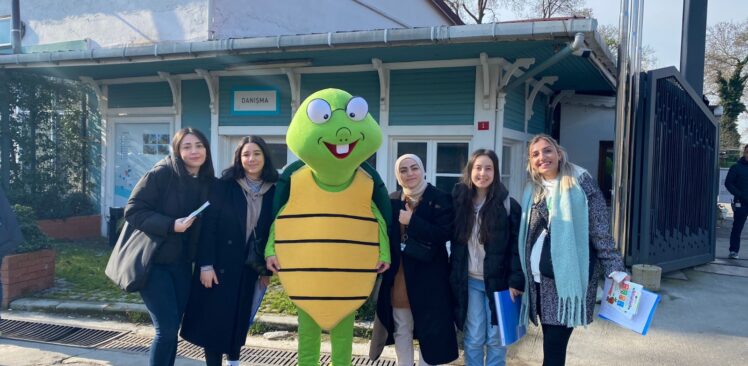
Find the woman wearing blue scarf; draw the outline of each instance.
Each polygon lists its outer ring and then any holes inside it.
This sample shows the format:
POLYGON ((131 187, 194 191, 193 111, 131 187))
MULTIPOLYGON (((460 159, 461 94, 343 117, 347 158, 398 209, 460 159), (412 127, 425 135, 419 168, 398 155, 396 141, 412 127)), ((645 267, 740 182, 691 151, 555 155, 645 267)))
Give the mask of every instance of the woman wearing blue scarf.
POLYGON ((600 190, 593 179, 586 170, 569 162, 565 151, 552 137, 540 134, 530 140, 527 169, 530 177, 522 198, 522 213, 518 242, 522 269, 525 275, 525 283, 520 320, 525 326, 530 321, 537 325, 539 317, 543 332, 544 366, 565 365, 567 344, 574 327, 589 324, 592 320, 598 279, 601 272, 619 281, 628 279, 622 259, 610 234, 608 209, 600 190))

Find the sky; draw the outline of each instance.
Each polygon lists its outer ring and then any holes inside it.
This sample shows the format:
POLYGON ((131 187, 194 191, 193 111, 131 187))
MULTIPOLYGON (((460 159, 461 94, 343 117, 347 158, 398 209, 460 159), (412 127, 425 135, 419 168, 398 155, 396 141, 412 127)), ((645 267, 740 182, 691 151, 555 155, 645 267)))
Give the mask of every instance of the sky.
MULTIPOLYGON (((644 0, 643 44, 651 46, 654 50, 657 61, 654 67, 659 68, 669 66, 675 66, 679 69, 680 59, 680 47, 681 27, 683 12, 683 0, 644 0)), ((708 0, 707 25, 712 25, 722 21, 741 21, 748 18, 748 0, 708 0)), ((618 26, 621 0, 586 0, 584 7, 592 8, 593 17, 597 19, 599 25, 613 25, 618 26)), ((504 9, 499 15, 500 20, 518 19, 517 16, 504 9)))
MULTIPOLYGON (((657 60, 656 67, 675 66, 679 68, 680 58, 680 47, 681 27, 683 12, 683 0, 644 0, 643 44, 651 46, 655 51, 655 56, 657 60)), ((707 25, 708 26, 724 21, 741 21, 748 18, 748 1, 742 0, 708 0, 707 25)), ((594 16, 600 24, 608 24, 619 25, 620 0, 586 0, 586 7, 592 8, 594 16)))

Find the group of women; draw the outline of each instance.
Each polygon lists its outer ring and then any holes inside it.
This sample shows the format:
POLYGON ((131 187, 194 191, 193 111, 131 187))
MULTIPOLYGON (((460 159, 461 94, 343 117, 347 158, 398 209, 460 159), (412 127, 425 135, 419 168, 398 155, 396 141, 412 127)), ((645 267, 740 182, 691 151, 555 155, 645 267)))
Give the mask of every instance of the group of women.
MULTIPOLYGON (((420 350, 419 365, 435 365, 451 362, 458 357, 456 329, 464 333, 465 365, 504 365, 507 349, 501 346, 493 292, 509 290, 513 299, 522 299, 521 322, 543 326, 544 365, 564 365, 568 341, 574 327, 591 323, 598 278, 603 274, 619 279, 626 277, 622 261, 608 230, 608 210, 599 188, 588 173, 569 161, 563 148, 552 137, 540 134, 530 141, 527 166, 529 181, 520 202, 513 200, 499 178, 499 159, 493 150, 479 149, 472 154, 460 180, 449 195, 426 182, 424 166, 417 155, 408 154, 398 157, 394 170, 401 189, 391 194, 392 224, 388 229, 392 264, 382 277, 377 296, 376 317, 383 339, 372 343, 371 355, 378 357, 384 344, 394 344, 399 365, 414 365, 414 339, 418 340, 420 350), (418 245, 420 254, 414 255, 407 245, 418 245)), ((156 254, 147 285, 140 291, 156 330, 150 353, 150 365, 174 365, 179 327, 183 338, 205 349, 206 365, 219 365, 225 353, 228 365, 237 365, 250 323, 253 292, 270 281, 262 254, 272 222, 272 201, 278 174, 264 141, 256 136, 244 137, 236 148, 232 165, 215 180, 207 138, 195 129, 185 128, 174 134, 171 155, 162 160, 137 183, 124 213, 129 223, 139 229, 167 238, 156 254), (210 205, 203 217, 188 219, 189 214, 208 199, 210 205)))

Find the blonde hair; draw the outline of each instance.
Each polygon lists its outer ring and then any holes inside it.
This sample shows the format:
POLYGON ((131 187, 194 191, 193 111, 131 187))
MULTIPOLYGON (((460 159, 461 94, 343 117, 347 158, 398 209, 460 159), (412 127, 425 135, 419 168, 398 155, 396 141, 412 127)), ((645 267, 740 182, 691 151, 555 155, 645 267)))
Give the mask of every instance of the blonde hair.
POLYGON ((576 173, 575 165, 569 162, 567 153, 564 148, 560 146, 556 140, 550 136, 545 134, 538 134, 531 139, 528 145, 528 153, 527 170, 529 177, 529 182, 533 188, 533 201, 536 202, 542 197, 544 189, 543 182, 543 178, 532 163, 531 150, 533 145, 542 140, 546 141, 550 145, 557 151, 559 157, 558 168, 559 166, 558 178, 560 182, 560 189, 567 190, 578 184, 576 173))

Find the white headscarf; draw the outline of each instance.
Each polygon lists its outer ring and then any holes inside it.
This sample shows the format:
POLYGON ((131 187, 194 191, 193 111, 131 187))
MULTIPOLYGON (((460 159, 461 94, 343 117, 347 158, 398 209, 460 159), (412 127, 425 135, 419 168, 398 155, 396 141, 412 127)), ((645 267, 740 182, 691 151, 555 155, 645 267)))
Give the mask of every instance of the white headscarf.
POLYGON ((425 175, 425 170, 423 164, 421 160, 417 155, 411 154, 404 154, 397 159, 395 163, 395 175, 399 184, 403 190, 403 196, 408 198, 414 202, 418 202, 426 188, 428 183, 426 182, 425 175), (411 159, 416 162, 420 169, 422 175, 420 183, 415 187, 411 189, 405 186, 401 179, 399 170, 402 163, 405 159, 411 159))

